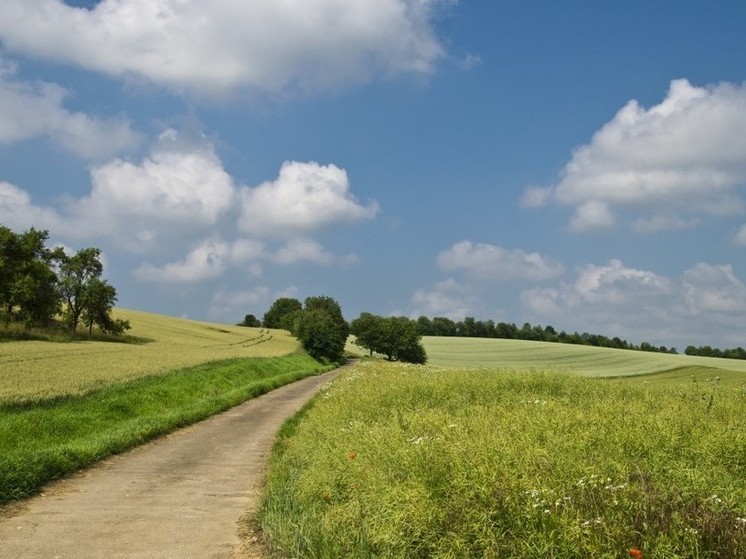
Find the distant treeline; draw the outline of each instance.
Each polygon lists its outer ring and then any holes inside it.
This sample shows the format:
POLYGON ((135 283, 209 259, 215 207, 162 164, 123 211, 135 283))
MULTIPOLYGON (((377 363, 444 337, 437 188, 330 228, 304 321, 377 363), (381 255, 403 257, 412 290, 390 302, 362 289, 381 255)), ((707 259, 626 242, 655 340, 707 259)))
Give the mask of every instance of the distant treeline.
POLYGON ((552 326, 543 327, 539 325, 533 326, 527 322, 520 328, 512 323, 476 320, 472 317, 467 317, 462 321, 454 321, 445 317, 435 317, 431 319, 422 315, 416 321, 422 336, 445 336, 514 339, 563 343, 601 347, 676 354, 676 348, 663 346, 657 347, 647 342, 643 342, 637 346, 617 337, 609 338, 603 335, 574 332, 570 334, 564 331, 557 332, 552 326))
POLYGON ((726 349, 722 350, 717 348, 713 348, 709 346, 704 346, 696 347, 689 345, 685 350, 686 355, 711 357, 715 357, 746 360, 746 351, 741 347, 730 349, 726 349))

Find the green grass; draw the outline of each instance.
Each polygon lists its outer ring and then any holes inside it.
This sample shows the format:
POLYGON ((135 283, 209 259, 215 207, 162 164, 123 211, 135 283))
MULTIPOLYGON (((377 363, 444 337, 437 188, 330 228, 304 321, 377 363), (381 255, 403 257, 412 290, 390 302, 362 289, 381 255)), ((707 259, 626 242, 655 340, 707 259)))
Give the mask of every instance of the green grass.
POLYGON ((645 382, 645 377, 602 380, 547 370, 442 369, 368 361, 344 372, 285 432, 273 452, 266 493, 259 519, 277 557, 352 558, 609 558, 630 557, 629 549, 641 549, 646 559, 742 558, 746 556, 746 399, 744 388, 712 380, 683 383, 679 372, 672 382, 645 382))
MULTIPOLYGON (((604 377, 649 375, 678 369, 682 372, 682 367, 696 367, 718 369, 723 381, 746 382, 746 360, 739 360, 656 353, 555 343, 497 339, 440 337, 423 337, 423 343, 428 355, 428 363, 438 366, 459 368, 500 367, 520 369, 533 368, 575 372, 587 376, 600 376, 604 377)), ((687 380, 690 373, 683 371, 687 380)))
POLYGON ((0 405, 0 504, 24 498, 36 492, 44 484, 85 467, 109 455, 123 451, 180 427, 200 420, 285 384, 322 371, 324 367, 306 355, 297 354, 278 358, 235 359, 205 364, 151 377, 115 384, 81 395, 59 395, 41 402, 6 402, 0 405))

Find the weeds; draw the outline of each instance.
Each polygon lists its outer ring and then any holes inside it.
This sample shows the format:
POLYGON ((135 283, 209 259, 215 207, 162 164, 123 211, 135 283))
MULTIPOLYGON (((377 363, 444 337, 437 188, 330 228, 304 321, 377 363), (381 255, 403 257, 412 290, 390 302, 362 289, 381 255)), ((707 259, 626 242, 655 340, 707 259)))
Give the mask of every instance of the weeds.
POLYGON ((739 392, 715 382, 665 388, 615 381, 602 381, 549 372, 452 371, 377 363, 361 363, 322 394, 288 438, 281 439, 273 456, 267 491, 260 517, 265 532, 279 557, 360 557, 613 558, 643 556, 647 558, 738 558, 746 555, 746 401, 739 392))

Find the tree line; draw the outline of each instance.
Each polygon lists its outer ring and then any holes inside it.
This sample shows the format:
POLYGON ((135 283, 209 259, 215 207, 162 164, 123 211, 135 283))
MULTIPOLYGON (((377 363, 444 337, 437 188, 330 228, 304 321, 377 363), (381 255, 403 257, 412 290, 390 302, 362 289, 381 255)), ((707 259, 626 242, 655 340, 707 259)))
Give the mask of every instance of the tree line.
POLYGON ((247 315, 239 325, 253 327, 261 326, 288 330, 299 339, 304 348, 312 357, 325 362, 341 362, 344 358, 344 350, 350 333, 356 336, 358 345, 371 352, 385 355, 388 359, 414 363, 425 363, 427 358, 416 321, 403 317, 381 317, 367 313, 363 313, 349 324, 344 320, 340 305, 331 297, 323 296, 308 297, 303 304, 296 298, 283 297, 275 300, 260 322, 252 313, 247 315))
POLYGON ((647 342, 636 345, 617 337, 610 338, 599 334, 558 331, 551 326, 532 325, 526 321, 521 328, 512 323, 498 322, 491 320, 481 321, 469 316, 461 321, 455 321, 445 317, 435 317, 431 319, 425 316, 421 316, 416 320, 421 336, 447 336, 513 339, 562 343, 654 352, 671 353, 677 353, 676 348, 663 346, 657 347, 647 342))
POLYGON ((6 326, 12 323, 21 323, 28 327, 39 327, 46 328, 56 324, 59 316, 70 333, 75 334, 81 322, 91 334, 94 326, 106 333, 121 334, 131 327, 127 321, 112 318, 111 312, 117 299, 116 289, 106 280, 101 278, 103 271, 100 248, 91 247, 82 249, 71 255, 67 254, 61 247, 50 248, 46 246, 49 236, 48 231, 31 228, 21 233, 16 233, 4 225, 0 225, 0 319, 6 326))
POLYGON ((746 360, 746 350, 740 346, 732 349, 723 349, 723 350, 706 345, 697 347, 690 345, 684 350, 686 355, 711 357, 715 357, 746 360))

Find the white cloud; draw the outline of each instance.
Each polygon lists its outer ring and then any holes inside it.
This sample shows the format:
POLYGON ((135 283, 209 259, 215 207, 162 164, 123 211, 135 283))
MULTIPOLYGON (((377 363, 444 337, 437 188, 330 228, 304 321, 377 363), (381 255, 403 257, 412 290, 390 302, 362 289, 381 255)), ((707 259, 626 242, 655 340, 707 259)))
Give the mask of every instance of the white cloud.
POLYGON ((80 112, 71 112, 63 107, 63 102, 70 93, 56 84, 44 82, 25 83, 15 78, 16 70, 14 65, 0 58, 0 144, 9 144, 40 136, 47 137, 66 150, 85 159, 98 160, 110 157, 117 153, 137 148, 141 137, 131 129, 129 121, 122 117, 102 119, 80 112))
POLYGON ((411 316, 446 317, 456 321, 472 314, 473 305, 478 302, 470 286, 460 284, 453 279, 449 279, 438 283, 430 290, 421 289, 416 291, 412 298, 414 309, 411 316))
POLYGON ((650 271, 627 267, 620 260, 612 260, 603 265, 588 264, 577 269, 574 281, 556 286, 522 290, 520 297, 522 305, 531 315, 531 320, 546 321, 561 329, 577 330, 624 338, 633 343, 647 341, 658 344, 678 345, 681 352, 686 345, 714 345, 720 347, 733 347, 742 343, 746 305, 746 286, 737 277, 731 265, 715 265, 700 263, 685 271, 680 278, 669 278, 650 271))
POLYGON ((134 276, 141 281, 172 284, 179 283, 194 283, 221 277, 228 263, 230 255, 230 247, 225 241, 204 241, 191 250, 182 261, 166 264, 160 267, 149 264, 143 264, 133 272, 134 276))
MULTIPOLYGON (((637 231, 655 231, 665 227, 679 228, 693 224, 692 215, 725 215, 743 212, 745 207, 738 190, 746 184, 746 94, 746 86, 726 83, 704 87, 696 87, 682 79, 672 81, 667 97, 658 105, 645 109, 636 101, 631 101, 594 135, 590 143, 575 150, 557 185, 548 189, 554 202, 578 207, 572 223, 574 229, 584 231, 607 226, 616 210, 625 209, 638 212, 643 216, 636 226, 637 231), (666 222, 654 216, 667 215, 666 222)), ((546 192, 530 189, 523 198, 526 204, 541 205, 546 192)))
POLYGON ((712 265, 704 263, 698 263, 684 274, 683 284, 685 301, 689 312, 698 315, 711 313, 729 315, 746 313, 746 286, 737 278, 731 265, 712 265))
POLYGON ((646 234, 666 230, 681 230, 694 228, 698 225, 700 220, 696 218, 685 218, 675 215, 655 215, 648 218, 639 218, 632 222, 631 226, 633 230, 639 233, 646 234))
POLYGON ((591 200, 584 203, 577 208, 575 213, 570 222, 570 229, 576 232, 583 232, 593 230, 612 229, 615 224, 615 218, 609 208, 607 203, 596 200, 591 200))
POLYGON ((736 234, 734 238, 734 242, 737 246, 742 247, 746 247, 746 225, 743 225, 736 234))
POLYGON ((222 94, 235 90, 264 93, 327 90, 367 81, 377 77, 401 74, 428 75, 445 54, 431 23, 439 6, 451 0, 305 0, 301 2, 267 2, 259 0, 224 0, 209 2, 194 0, 104 0, 90 10, 68 6, 59 0, 4 0, 0 5, 0 37, 7 49, 28 55, 70 63, 113 76, 134 77, 180 90, 191 90, 206 94, 222 94))
POLYGON ((318 265, 331 265, 335 260, 335 256, 325 250, 322 245, 311 239, 297 238, 289 241, 278 251, 274 257, 274 261, 280 264, 285 265, 294 264, 305 261, 314 263, 318 265))
POLYGON ((52 230, 56 233, 63 233, 67 228, 62 219, 53 208, 35 206, 30 195, 24 190, 8 182, 0 181, 0 222, 9 227, 16 230, 25 230, 33 226, 39 229, 45 229, 52 230))
POLYGON ((564 273, 564 268, 561 263, 535 252, 528 253, 518 249, 508 250, 494 245, 483 243, 473 244, 469 241, 461 241, 439 254, 437 259, 439 267, 446 271, 463 271, 472 277, 497 281, 506 281, 518 279, 524 279, 536 281, 557 277, 564 273))
POLYGON ((241 215, 238 226, 242 231, 262 236, 290 236, 309 232, 328 226, 373 218, 378 212, 379 208, 376 202, 369 202, 367 206, 362 206, 349 191, 349 181, 346 171, 334 165, 320 165, 314 162, 302 163, 293 161, 284 163, 276 180, 264 183, 255 188, 245 188, 241 194, 241 215))
POLYGON ((268 308, 270 291, 266 286, 259 286, 251 290, 245 291, 218 291, 213 294, 207 314, 210 320, 230 322, 238 322, 247 314, 254 314, 257 318, 261 319, 263 315, 259 314, 259 304, 263 308, 268 308))

